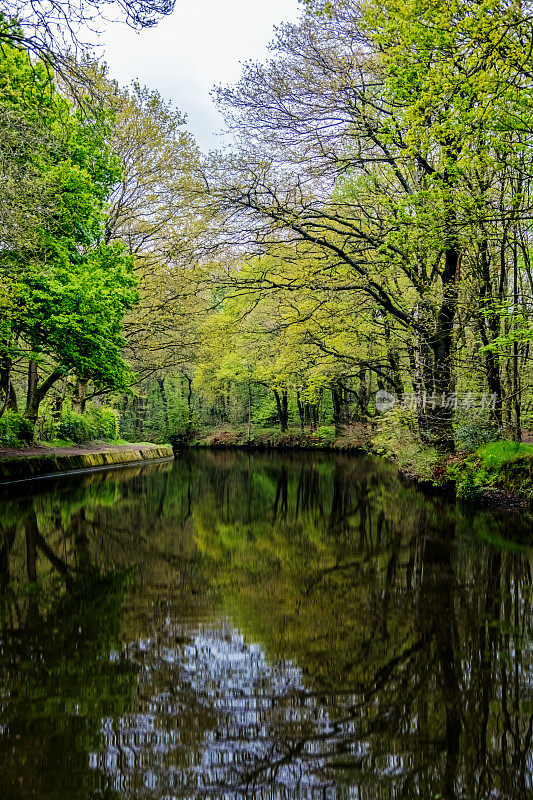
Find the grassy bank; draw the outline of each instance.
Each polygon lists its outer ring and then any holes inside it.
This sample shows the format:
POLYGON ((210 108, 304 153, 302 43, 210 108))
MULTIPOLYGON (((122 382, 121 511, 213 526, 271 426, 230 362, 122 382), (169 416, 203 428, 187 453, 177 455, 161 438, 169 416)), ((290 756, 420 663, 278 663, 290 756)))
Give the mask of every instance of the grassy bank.
POLYGON ((483 445, 471 454, 461 454, 447 465, 446 473, 456 484, 458 498, 468 500, 477 500, 496 491, 519 498, 526 503, 533 504, 533 444, 502 440, 483 445))

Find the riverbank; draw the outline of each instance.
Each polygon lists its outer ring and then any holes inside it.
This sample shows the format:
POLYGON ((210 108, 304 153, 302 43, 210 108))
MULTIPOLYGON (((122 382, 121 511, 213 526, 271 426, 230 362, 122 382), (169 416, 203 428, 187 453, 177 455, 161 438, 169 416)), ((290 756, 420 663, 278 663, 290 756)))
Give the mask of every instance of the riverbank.
MULTIPOLYGON (((428 494, 453 498, 479 507, 524 509, 533 507, 533 444, 498 441, 484 445, 473 452, 459 452, 453 455, 444 456, 414 440, 404 431, 402 436, 386 439, 370 425, 358 424, 335 431, 332 426, 323 426, 314 431, 293 429, 284 432, 274 429, 257 429, 250 435, 240 428, 218 428, 183 445, 194 448, 232 448, 256 450, 307 450, 362 453, 376 455, 394 463, 401 475, 428 494)), ((79 471, 102 469, 172 459, 175 453, 170 445, 146 443, 122 444, 91 443, 62 447, 32 446, 24 449, 0 448, 0 484, 66 474, 79 471)), ((174 450, 180 446, 181 442, 174 442, 174 450)))
POLYGON ((22 449, 0 448, 0 483, 16 482, 36 478, 41 478, 85 470, 102 469, 170 459, 174 457, 171 445, 157 445, 150 443, 136 443, 121 445, 91 443, 86 445, 77 445, 70 447, 43 447, 35 446, 22 449))
POLYGON ((529 442, 496 441, 481 446, 474 451, 460 451, 452 455, 443 456, 433 448, 424 445, 408 430, 399 430, 396 435, 385 434, 371 426, 358 424, 335 432, 332 426, 323 426, 314 431, 291 429, 284 432, 274 429, 254 430, 250 435, 242 429, 228 427, 209 432, 191 441, 188 445, 194 448, 235 448, 257 450, 321 450, 335 452, 367 453, 381 457, 394 463, 403 477, 412 482, 426 493, 454 498, 481 507, 508 509, 532 508, 533 504, 533 444, 529 442))
POLYGON ((320 426, 315 430, 291 428, 283 432, 277 428, 255 428, 249 433, 245 428, 231 427, 221 427, 198 436, 186 444, 198 448, 205 447, 231 447, 257 449, 310 449, 361 452, 368 451, 371 445, 372 437, 372 427, 359 424, 355 424, 336 432, 333 426, 320 426))

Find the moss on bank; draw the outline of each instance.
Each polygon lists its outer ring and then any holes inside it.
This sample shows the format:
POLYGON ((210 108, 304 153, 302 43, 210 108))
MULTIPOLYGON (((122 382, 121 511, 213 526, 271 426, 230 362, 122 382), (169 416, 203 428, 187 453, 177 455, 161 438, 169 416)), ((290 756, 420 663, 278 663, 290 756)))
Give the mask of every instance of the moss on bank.
POLYGON ((490 490, 498 490, 517 497, 529 503, 533 502, 533 445, 503 440, 484 445, 471 454, 461 454, 447 466, 447 474, 456 484, 458 497, 472 501, 490 490))
POLYGON ((22 450, 19 456, 0 459, 0 482, 16 481, 68 472, 124 465, 173 457, 173 451, 170 445, 141 445, 135 448, 120 448, 80 454, 50 454, 29 456, 25 457, 22 450))

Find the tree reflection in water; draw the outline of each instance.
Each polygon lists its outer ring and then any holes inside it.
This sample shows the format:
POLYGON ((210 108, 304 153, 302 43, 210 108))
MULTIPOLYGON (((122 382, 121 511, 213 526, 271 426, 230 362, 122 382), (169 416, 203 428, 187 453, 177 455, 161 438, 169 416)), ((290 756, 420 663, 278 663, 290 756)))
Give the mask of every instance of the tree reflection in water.
POLYGON ((182 456, 171 469, 93 476, 4 503, 0 541, 0 586, 4 606, 0 664, 0 797, 120 797, 417 798, 525 798, 531 795, 533 706, 531 624, 531 517, 473 513, 430 500, 400 482, 391 467, 375 460, 321 455, 283 456, 212 452, 182 456))

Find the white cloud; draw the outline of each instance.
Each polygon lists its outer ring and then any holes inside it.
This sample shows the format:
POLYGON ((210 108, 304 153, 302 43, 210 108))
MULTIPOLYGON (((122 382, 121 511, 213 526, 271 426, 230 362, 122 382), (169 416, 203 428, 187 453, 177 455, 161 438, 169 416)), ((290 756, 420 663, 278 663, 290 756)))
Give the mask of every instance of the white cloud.
POLYGON ((170 100, 188 116, 189 126, 203 150, 218 146, 220 141, 214 134, 222 128, 222 120, 210 97, 210 91, 215 84, 235 83, 241 72, 240 62, 248 60, 264 60, 267 56, 267 45, 274 37, 274 27, 284 21, 295 21, 299 13, 298 0, 206 0, 178 0, 172 16, 161 19, 157 27, 137 33, 122 24, 110 23, 100 37, 100 53, 108 63, 111 75, 124 85, 135 79, 148 86, 159 90, 164 98, 170 100))

